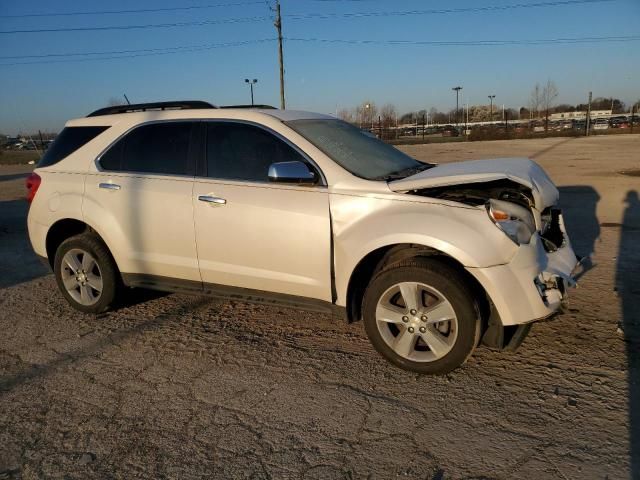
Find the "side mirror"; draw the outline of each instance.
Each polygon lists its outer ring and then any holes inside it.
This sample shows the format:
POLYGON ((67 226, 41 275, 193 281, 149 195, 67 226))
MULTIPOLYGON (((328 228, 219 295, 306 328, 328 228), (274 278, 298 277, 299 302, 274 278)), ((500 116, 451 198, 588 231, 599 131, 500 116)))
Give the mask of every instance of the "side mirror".
POLYGON ((316 174, 304 163, 300 161, 289 161, 287 162, 279 162, 271 164, 268 171, 268 177, 271 182, 286 183, 308 184, 312 184, 316 182, 316 174))

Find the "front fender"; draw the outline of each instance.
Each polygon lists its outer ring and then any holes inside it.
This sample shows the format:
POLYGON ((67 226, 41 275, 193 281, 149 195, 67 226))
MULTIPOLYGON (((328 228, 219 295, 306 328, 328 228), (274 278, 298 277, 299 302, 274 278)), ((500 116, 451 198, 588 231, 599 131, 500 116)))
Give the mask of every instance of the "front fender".
POLYGON ((330 200, 334 246, 335 278, 337 304, 345 306, 349 280, 358 263, 370 253, 380 248, 400 244, 416 244, 432 248, 452 257, 466 267, 492 266, 506 263, 515 255, 517 248, 502 232, 491 223, 484 209, 417 200, 413 201, 412 197, 401 195, 391 197, 332 194, 330 200))

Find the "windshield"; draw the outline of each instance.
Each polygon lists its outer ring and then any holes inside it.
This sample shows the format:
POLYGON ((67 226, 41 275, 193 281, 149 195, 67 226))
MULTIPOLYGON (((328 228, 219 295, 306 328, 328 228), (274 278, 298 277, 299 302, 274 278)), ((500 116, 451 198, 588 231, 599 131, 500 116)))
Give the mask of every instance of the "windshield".
POLYGON ((351 173, 359 177, 370 180, 389 180, 406 177, 433 166, 429 164, 421 163, 382 141, 344 121, 330 119, 314 120, 297 120, 285 122, 291 127, 340 165, 351 173))

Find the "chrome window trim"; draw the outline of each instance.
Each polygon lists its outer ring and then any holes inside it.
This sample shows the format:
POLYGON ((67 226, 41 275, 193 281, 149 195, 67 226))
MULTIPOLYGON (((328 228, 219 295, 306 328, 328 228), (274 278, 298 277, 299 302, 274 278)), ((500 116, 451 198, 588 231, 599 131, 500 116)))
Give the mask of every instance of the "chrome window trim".
MULTIPOLYGON (((160 124, 172 122, 209 123, 213 122, 236 123, 244 124, 257 127, 275 136, 295 150, 299 154, 318 172, 320 179, 318 183, 306 186, 306 188, 323 187, 327 187, 328 183, 323 171, 315 161, 305 152, 295 144, 278 132, 262 124, 250 120, 219 118, 179 118, 181 119, 151 120, 133 125, 110 142, 99 154, 94 160, 94 164, 98 173, 142 177, 148 176, 159 177, 175 177, 187 179, 202 179, 237 182, 247 184, 274 185, 274 183, 269 181, 252 181, 244 179, 231 179, 197 175, 197 164, 195 167, 195 171, 194 175, 173 174, 165 174, 149 172, 128 171, 118 170, 106 170, 101 166, 100 161, 103 155, 107 152, 122 139, 136 129, 143 126, 154 124, 160 124)), ((284 121, 282 124, 289 128, 284 121)), ((207 161, 205 152, 204 162, 207 161)))

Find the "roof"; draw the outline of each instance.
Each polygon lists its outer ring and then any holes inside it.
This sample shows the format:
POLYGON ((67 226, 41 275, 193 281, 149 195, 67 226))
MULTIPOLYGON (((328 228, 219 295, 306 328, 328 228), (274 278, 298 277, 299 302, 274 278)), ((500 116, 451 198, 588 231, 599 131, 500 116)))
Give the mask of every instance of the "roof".
POLYGON ((67 126, 104 126, 124 122, 128 124, 135 124, 153 121, 185 119, 230 119, 262 122, 268 119, 264 117, 274 118, 282 122, 305 119, 336 119, 329 115, 305 111, 251 108, 242 107, 236 108, 206 108, 156 109, 131 111, 124 113, 108 113, 74 119, 67 122, 67 126))
POLYGON ((335 117, 329 115, 312 112, 305 111, 291 110, 268 110, 263 112, 286 122, 287 121, 306 119, 335 119, 335 117))

